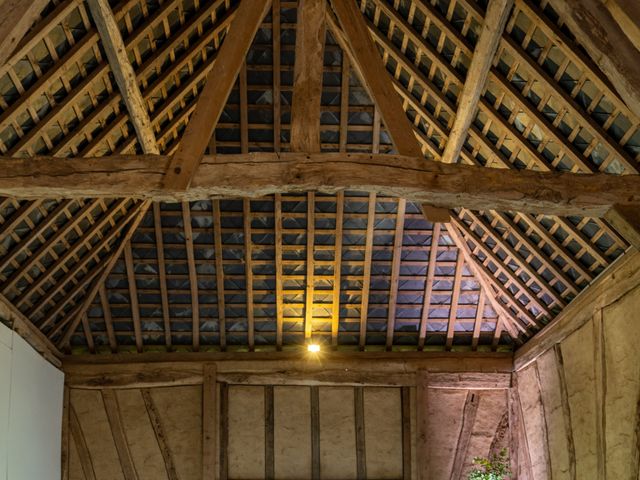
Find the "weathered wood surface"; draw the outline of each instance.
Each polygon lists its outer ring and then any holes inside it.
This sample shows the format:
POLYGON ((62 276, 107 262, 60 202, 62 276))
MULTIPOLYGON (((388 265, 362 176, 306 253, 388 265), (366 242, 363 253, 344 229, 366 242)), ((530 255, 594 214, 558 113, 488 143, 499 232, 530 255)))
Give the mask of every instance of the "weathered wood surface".
POLYGON ((629 243, 637 249, 640 249, 640 209, 628 206, 618 206, 616 205, 607 212, 604 217, 611 226, 615 228, 617 232, 621 234, 629 243))
POLYGON ((251 153, 234 155, 206 156, 189 191, 164 189, 162 181, 168 158, 163 156, 115 156, 100 158, 68 158, 38 157, 26 159, 0 157, 0 195, 24 198, 128 197, 161 200, 193 200, 224 196, 258 197, 278 192, 359 190, 379 193, 447 207, 467 207, 474 210, 490 209, 601 217, 614 205, 640 205, 640 175, 619 176, 600 174, 549 173, 510 170, 427 162, 420 158, 384 154, 306 153, 251 153))
POLYGON ((2 12, 0 16, 0 65, 4 65, 20 42, 34 23, 40 16, 41 12, 48 3, 47 0, 5 0, 0 3, 0 8, 2 12))
POLYGON ((640 307, 640 283, 636 279, 630 289, 626 278, 617 281, 617 276, 608 275, 605 283, 598 285, 596 300, 583 306, 585 319, 575 324, 573 328, 521 367, 517 362, 517 388, 523 412, 526 445, 530 451, 533 477, 574 480, 585 478, 612 479, 638 477, 640 464, 640 358, 636 340, 640 332, 640 325, 637 321, 637 312, 640 307), (602 293, 617 289, 619 284, 623 288, 612 297, 602 293))
POLYGON ((640 52, 631 41, 606 7, 605 2, 598 0, 552 0, 551 5, 560 16, 576 39, 587 51, 613 85, 632 111, 640 117, 640 52))
POLYGON ((482 358, 482 354, 475 353, 481 358, 455 356, 450 358, 404 360, 391 357, 378 357, 384 364, 373 364, 368 354, 359 354, 370 359, 361 361, 354 359, 331 360, 325 359, 320 362, 312 363, 305 359, 240 361, 228 360, 181 361, 178 355, 174 361, 168 361, 174 355, 164 356, 164 362, 94 364, 86 363, 67 357, 63 365, 67 385, 76 388, 96 389, 113 388, 148 388, 164 386, 199 385, 203 383, 203 364, 215 362, 218 382, 234 384, 255 385, 358 386, 412 386, 416 385, 415 372, 422 368, 429 369, 429 388, 498 389, 509 389, 511 377, 511 356, 499 354, 482 358))
POLYGON ((165 185, 180 190, 187 189, 197 172, 218 121, 244 62, 247 52, 260 25, 271 5, 270 0, 259 2, 248 2, 240 3, 236 16, 232 21, 224 41, 217 54, 214 68, 207 77, 207 81, 198 98, 198 102, 180 142, 178 148, 166 170, 165 185))
POLYGON ((443 163, 456 163, 468 134, 468 130, 477 113, 479 99, 485 87, 489 71, 491 67, 514 0, 494 0, 489 3, 483 22, 480 35, 475 47, 464 85, 459 97, 455 118, 442 158, 443 163))
POLYGON ((88 0, 88 4, 113 74, 128 111, 130 120, 134 127, 144 153, 151 154, 160 154, 146 103, 139 87, 134 69, 129 60, 123 39, 118 27, 114 14, 107 0, 88 0))
POLYGON ((301 0, 298 6, 295 53, 293 96, 291 111, 291 120, 290 147, 292 151, 320 152, 320 126, 322 85, 324 65, 324 48, 326 27, 325 18, 326 0, 301 0))
POLYGON ((585 290, 572 301, 570 305, 557 316, 554 321, 545 327, 530 341, 526 343, 514 353, 514 370, 519 370, 531 363, 548 349, 561 342, 580 328, 592 318, 594 312, 607 305, 612 304, 637 287, 640 282, 640 252, 634 249, 626 253, 585 290))

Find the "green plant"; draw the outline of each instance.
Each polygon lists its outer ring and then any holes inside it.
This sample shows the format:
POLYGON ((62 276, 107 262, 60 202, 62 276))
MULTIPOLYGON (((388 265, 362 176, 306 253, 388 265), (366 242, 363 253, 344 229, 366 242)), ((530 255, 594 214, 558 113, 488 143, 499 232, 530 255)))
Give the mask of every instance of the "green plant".
POLYGON ((503 480, 511 478, 511 472, 509 466, 509 459, 506 447, 500 451, 498 455, 494 455, 489 458, 477 457, 474 458, 473 463, 479 466, 469 473, 468 480, 503 480))

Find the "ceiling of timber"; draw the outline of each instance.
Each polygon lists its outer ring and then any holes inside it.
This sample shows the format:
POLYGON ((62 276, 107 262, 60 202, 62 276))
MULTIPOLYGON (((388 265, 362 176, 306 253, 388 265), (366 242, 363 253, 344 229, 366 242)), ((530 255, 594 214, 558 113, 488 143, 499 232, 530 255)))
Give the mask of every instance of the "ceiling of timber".
MULTIPOLYGON (((533 337, 630 245, 603 219, 457 209, 450 223, 433 223, 413 202, 352 191, 331 195, 304 192, 257 199, 218 199, 180 204, 156 203, 149 207, 132 199, 37 200, 0 199, 0 292, 62 350, 104 352, 159 350, 241 350, 285 348, 312 340, 352 349, 511 349, 533 337)), ((640 123, 545 0, 516 0, 510 15, 459 161, 489 167, 582 172, 639 173, 640 123)), ((78 0, 53 0, 5 65, 0 66, 0 153, 10 156, 96 156, 142 152, 86 4, 78 0)), ((358 2, 427 159, 440 161, 456 114, 456 104, 467 74, 487 6, 484 0, 369 0, 358 2)), ((229 0, 123 0, 110 2, 148 109, 160 153, 174 153, 225 35, 240 2, 229 0)), ((288 150, 295 56, 297 1, 276 0, 258 31, 208 147, 211 154, 288 150)), ((330 28, 326 32, 320 130, 322 152, 396 152, 373 101, 330 28)))

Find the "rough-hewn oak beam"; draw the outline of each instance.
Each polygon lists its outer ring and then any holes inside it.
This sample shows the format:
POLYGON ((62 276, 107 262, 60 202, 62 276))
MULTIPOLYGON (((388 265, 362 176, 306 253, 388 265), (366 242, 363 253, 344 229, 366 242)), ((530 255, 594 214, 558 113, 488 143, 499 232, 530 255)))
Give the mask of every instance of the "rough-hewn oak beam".
POLYGON ((346 46, 355 66, 381 114, 386 128, 389 133, 398 152, 404 155, 421 156, 422 152, 417 139, 413 133, 413 128, 402 106, 402 102, 395 90, 390 76, 385 67, 376 45, 369 34, 366 23, 355 2, 351 1, 332 0, 331 4, 342 29, 346 46))
POLYGON ((22 198, 63 198, 126 197, 176 201, 203 199, 226 196, 255 197, 281 192, 318 191, 332 193, 342 190, 360 190, 425 202, 442 207, 463 207, 475 210, 491 210, 537 212, 553 215, 578 215, 601 217, 614 205, 627 206, 640 205, 640 175, 579 174, 552 172, 519 171, 425 161, 421 158, 384 154, 329 153, 250 153, 233 155, 206 156, 190 189, 186 191, 169 190, 163 184, 163 176, 170 157, 146 155, 91 158, 69 158, 39 157, 24 159, 0 157, 0 195, 22 198))
POLYGON ((429 388, 505 389, 509 387, 512 367, 512 353, 452 352, 448 353, 422 352, 324 352, 320 361, 311 362, 303 349, 293 352, 240 352, 224 353, 204 352, 142 353, 132 358, 131 354, 66 356, 62 362, 67 386, 82 388, 149 388, 161 386, 198 385, 204 382, 203 366, 216 366, 217 382, 249 384, 310 385, 415 385, 415 371, 426 368, 430 373, 429 388))
POLYGON ((619 234, 635 248, 640 250, 640 209, 634 206, 615 206, 605 214, 605 218, 609 224, 615 228, 619 234))
POLYGON ((633 248, 613 263, 587 288, 582 291, 557 317, 517 350, 514 356, 514 370, 519 371, 534 362, 538 357, 555 345, 560 343, 570 335, 592 319, 599 310, 617 301, 640 284, 640 252, 633 248))
POLYGON ((88 0, 88 4, 113 74, 128 111, 130 119, 136 131, 137 136, 144 152, 148 154, 159 154, 159 151, 146 104, 137 82, 136 75, 128 57, 124 42, 120 32, 113 12, 107 0, 88 0))
POLYGON ((224 41, 217 55, 214 68, 207 77, 207 81, 199 96, 198 102, 183 135, 178 148, 167 168, 164 183, 170 189, 185 190, 189 187, 202 160, 209 142, 245 59, 248 50, 259 27, 271 5, 271 1, 266 0, 261 2, 244 1, 240 3, 236 15, 232 21, 224 41))
POLYGON ((640 117, 640 52, 634 45, 601 0, 551 0, 551 5, 565 22, 570 31, 576 36, 576 40, 582 45, 611 82, 629 107, 636 115, 640 117))
POLYGON ((476 45, 463 88, 458 100, 456 115, 449 137, 442 156, 442 161, 446 163, 456 163, 468 134, 469 128, 477 113, 479 100, 485 86, 492 63, 513 4, 513 0, 492 0, 488 6, 478 41, 476 45))
POLYGON ((4 65, 18 44, 23 38, 35 21, 39 18, 42 11, 49 2, 48 0, 5 0, 0 3, 0 10, 2 13, 0 16, 0 65, 4 65))
MULTIPOLYGON (((419 157, 423 156, 421 145, 414 133, 413 126, 409 120, 403 107, 403 103, 394 86, 391 74, 387 70, 375 42, 371 36, 366 22, 355 2, 338 0, 331 3, 340 26, 331 15, 327 16, 331 28, 343 49, 348 53, 361 80, 366 87, 373 99, 396 149, 400 154, 419 157)), ((430 221, 447 222, 449 218, 449 211, 427 205, 430 221)))
POLYGON ((635 0, 601 0, 616 21, 635 46, 640 50, 640 3, 635 0))
POLYGON ((298 18, 296 32, 293 96, 291 111, 291 122, 290 147, 292 151, 320 152, 320 121, 325 34, 326 30, 325 13, 326 0, 301 0, 298 7, 298 18))

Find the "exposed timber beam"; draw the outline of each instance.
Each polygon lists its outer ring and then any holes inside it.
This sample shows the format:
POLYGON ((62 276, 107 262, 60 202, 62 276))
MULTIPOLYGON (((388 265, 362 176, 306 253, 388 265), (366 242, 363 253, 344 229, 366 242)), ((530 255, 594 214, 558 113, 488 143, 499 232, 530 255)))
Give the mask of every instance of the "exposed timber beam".
POLYGON ((551 322, 536 334, 533 338, 518 349, 514 356, 514 370, 519 371, 534 362, 538 357, 561 342, 573 333, 578 330, 597 315, 598 311, 614 303, 631 291, 637 288, 640 283, 640 252, 633 248, 614 262, 590 284, 588 288, 582 290, 570 304, 551 322))
POLYGON ((113 12, 107 0, 88 0, 88 4, 113 74, 121 94, 129 113, 129 117, 136 131, 137 137, 142 147, 143 152, 147 154, 160 154, 157 144, 146 103, 138 85, 135 72, 129 60, 123 39, 120 32, 113 12))
MULTIPOLYGON (((505 327, 515 342, 520 342, 517 326, 522 330, 516 317, 501 302, 499 295, 500 289, 495 283, 496 279, 486 274, 480 263, 472 253, 465 240, 462 234, 454 224, 447 225, 447 232, 454 242, 463 256, 468 267, 474 275, 476 279, 480 284, 491 305, 499 319, 501 319, 505 327)), ((496 330, 499 325, 496 324, 496 330)))
MULTIPOLYGON (((389 134, 398 153, 409 156, 422 157, 423 155, 419 140, 415 136, 413 127, 403 107, 403 103, 394 86, 391 75, 387 70, 375 42, 370 35, 366 21, 354 1, 331 0, 331 4, 341 28, 333 20, 332 16, 328 15, 329 22, 341 45, 350 56, 362 82, 373 99, 377 109, 381 115, 386 129, 389 134)), ((429 206, 429 215, 432 221, 448 221, 449 212, 444 209, 429 206)))
POLYGON ((320 152, 320 122, 325 34, 326 30, 325 13, 326 0, 301 0, 298 6, 298 17, 296 33, 293 96, 291 111, 291 132, 290 147, 292 151, 320 152))
POLYGON ((7 322, 10 328, 18 334, 47 360, 56 367, 61 367, 61 362, 62 354, 44 334, 27 318, 4 296, 0 294, 0 319, 7 322))
POLYGON ((21 198, 68 198, 125 197, 172 201, 208 199, 213 196, 258 197, 275 193, 314 191, 333 193, 343 190, 357 190, 377 193, 448 208, 461 207, 478 210, 537 212, 551 215, 601 217, 614 205, 631 206, 640 204, 640 175, 581 174, 500 169, 425 161, 421 158, 384 154, 330 153, 256 153, 206 156, 190 189, 186 191, 169 190, 163 184, 163 176, 170 157, 148 155, 87 158, 34 157, 25 159, 0 157, 0 195, 21 198))
POLYGON ((261 2, 244 1, 240 3, 236 15, 231 23, 227 34, 217 55, 214 68, 207 76, 207 81, 200 94, 194 111, 185 130, 179 145, 168 166, 164 183, 167 188, 178 190, 186 190, 190 185, 202 160, 221 114, 244 62, 250 46, 260 25, 271 6, 271 1, 266 0, 261 2))
POLYGON ((87 292, 82 303, 77 308, 74 315, 68 316, 68 321, 60 323, 54 330, 55 334, 59 332, 66 326, 66 329, 57 343, 60 348, 66 348, 81 321, 93 302, 99 290, 106 280, 131 238, 133 234, 144 217, 151 203, 148 199, 137 205, 138 211, 130 223, 128 229, 125 233, 120 232, 122 236, 120 242, 108 258, 104 259, 105 264, 102 270, 87 289, 87 292))
POLYGON ((563 20, 578 42, 582 45, 611 82, 622 98, 635 115, 640 116, 640 52, 635 46, 601 0, 551 0, 551 4, 554 9, 563 20))
POLYGON ((418 141, 413 133, 413 128, 402 106, 402 102, 395 90, 390 76, 385 67, 376 45, 370 36, 365 21, 355 1, 346 1, 332 0, 331 4, 342 29, 347 50, 363 82, 380 112, 386 128, 398 152, 403 155, 422 156, 422 152, 418 141))
POLYGON ((456 115, 449 137, 442 156, 442 161, 446 163, 456 163, 468 134, 469 128, 477 113, 479 100, 485 86, 490 69, 510 12, 514 0, 492 0, 488 6, 478 41, 476 45, 463 88, 458 100, 456 115))
POLYGON ((640 50, 640 3, 635 0, 600 0, 606 6, 610 13, 634 45, 640 50))
POLYGON ((298 351, 278 352, 239 352, 227 353, 201 352, 145 353, 132 357, 129 353, 104 356, 88 355, 66 356, 63 361, 66 384, 71 387, 90 388, 146 388, 175 385, 200 385, 204 383, 203 366, 215 366, 218 382, 249 384, 309 385, 415 385, 415 372, 425 368, 433 376, 430 380, 430 388, 460 388, 483 389, 508 388, 512 369, 512 353, 451 352, 447 353, 423 352, 344 352, 326 351, 319 362, 310 362, 306 350, 302 348, 298 351))
POLYGON ((623 206, 615 206, 606 213, 604 217, 611 226, 626 240, 636 249, 640 249, 640 211, 637 207, 623 206))
POLYGON ((0 2, 0 9, 3 13, 0 16, 0 66, 4 66, 16 47, 40 15, 45 6, 49 3, 49 0, 5 0, 0 2))

